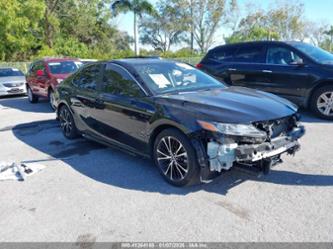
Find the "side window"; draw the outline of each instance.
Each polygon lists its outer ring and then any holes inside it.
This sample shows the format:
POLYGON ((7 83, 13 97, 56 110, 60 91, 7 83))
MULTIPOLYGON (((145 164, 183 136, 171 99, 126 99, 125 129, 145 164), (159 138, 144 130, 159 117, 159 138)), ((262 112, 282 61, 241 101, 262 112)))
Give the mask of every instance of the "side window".
POLYGON ((235 48, 233 47, 222 47, 224 48, 219 48, 211 52, 210 60, 211 59, 220 62, 228 62, 232 61, 235 50, 235 48))
POLYGON ((142 97, 145 95, 144 94, 138 85, 134 80, 129 74, 128 72, 127 72, 119 66, 111 64, 107 64, 104 73, 103 78, 103 82, 102 91, 106 93, 110 93, 110 94, 127 96, 132 97, 142 97))
POLYGON ((263 45, 254 45, 252 46, 243 46, 239 48, 234 57, 234 61, 236 62, 263 63, 264 63, 264 54, 265 46, 263 45))
POLYGON ((99 79, 101 75, 101 65, 99 64, 95 64, 97 65, 86 66, 88 67, 82 69, 74 78, 73 80, 73 84, 80 88, 82 88, 88 90, 96 90, 99 79))
POLYGON ((289 65, 295 62, 298 62, 303 60, 295 53, 291 50, 287 48, 283 47, 270 47, 269 49, 268 47, 266 61, 268 64, 285 65, 289 65))
POLYGON ((40 61, 35 63, 31 66, 31 68, 30 73, 35 74, 36 74, 37 70, 41 70, 45 71, 44 63, 40 61))

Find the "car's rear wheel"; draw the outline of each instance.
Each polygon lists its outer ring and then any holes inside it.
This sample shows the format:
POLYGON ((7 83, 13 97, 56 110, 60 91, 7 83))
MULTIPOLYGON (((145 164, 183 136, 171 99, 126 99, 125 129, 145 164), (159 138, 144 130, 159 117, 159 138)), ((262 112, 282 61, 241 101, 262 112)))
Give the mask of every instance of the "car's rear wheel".
POLYGON ((32 91, 30 87, 27 87, 27 91, 28 99, 30 103, 37 103, 38 101, 38 96, 35 95, 32 91))
POLYGON ((50 88, 48 95, 49 103, 52 109, 54 110, 56 109, 56 105, 55 94, 53 90, 51 89, 50 88))
POLYGON ((77 137, 78 137, 79 134, 75 124, 74 119, 70 111, 67 106, 63 105, 60 107, 59 114, 59 119, 61 128, 64 136, 69 139, 73 139, 77 137))
POLYGON ((184 134, 179 131, 175 129, 166 129, 159 134, 156 139, 154 145, 154 159, 155 163, 158 167, 163 177, 171 184, 177 186, 182 186, 191 185, 199 182, 199 177, 200 169, 197 161, 197 157, 195 151, 188 138, 184 134))
POLYGON ((333 120, 333 86, 327 86, 319 88, 315 91, 311 99, 311 103, 310 103, 312 111, 319 117, 324 119, 333 120))

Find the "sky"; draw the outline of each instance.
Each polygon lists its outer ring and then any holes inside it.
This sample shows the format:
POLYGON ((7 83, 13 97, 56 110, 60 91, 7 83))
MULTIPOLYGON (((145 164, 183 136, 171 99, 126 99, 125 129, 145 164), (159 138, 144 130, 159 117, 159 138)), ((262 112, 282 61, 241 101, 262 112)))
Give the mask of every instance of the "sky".
MULTIPOLYGON (((305 7, 305 14, 306 18, 312 21, 324 22, 333 25, 333 0, 298 0, 303 3, 304 3, 305 7)), ((129 33, 129 35, 133 36, 133 13, 128 13, 126 14, 122 14, 117 17, 113 22, 120 30, 125 31, 129 33)), ((240 7, 246 3, 250 1, 250 2, 254 2, 258 5, 264 7, 262 8, 267 8, 274 0, 239 0, 240 7)), ((227 32, 222 28, 216 32, 222 35, 227 32)), ((149 0, 152 4, 156 4, 157 0, 149 0)), ((149 47, 142 46, 144 47, 149 49, 149 47)), ((275 0, 280 1, 282 0, 275 0)))

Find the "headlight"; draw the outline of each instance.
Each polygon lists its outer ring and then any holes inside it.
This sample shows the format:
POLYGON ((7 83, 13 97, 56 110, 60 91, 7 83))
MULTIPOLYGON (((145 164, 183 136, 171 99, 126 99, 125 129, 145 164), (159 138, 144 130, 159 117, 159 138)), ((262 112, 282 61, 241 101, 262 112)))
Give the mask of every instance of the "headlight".
POLYGON ((267 136, 267 134, 263 131, 257 129, 257 128, 250 124, 237 124, 219 123, 202 121, 198 121, 199 125, 206 130, 208 130, 214 132, 218 132, 226 135, 237 136, 244 136, 258 138, 262 138, 267 136))

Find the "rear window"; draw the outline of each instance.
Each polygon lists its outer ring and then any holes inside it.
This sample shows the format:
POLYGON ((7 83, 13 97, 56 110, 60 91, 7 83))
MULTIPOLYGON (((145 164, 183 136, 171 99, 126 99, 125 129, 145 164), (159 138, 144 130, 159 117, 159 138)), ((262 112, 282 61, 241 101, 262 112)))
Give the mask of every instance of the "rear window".
POLYGON ((60 61, 58 62, 49 62, 48 65, 51 74, 69 74, 73 73, 83 65, 81 62, 75 61, 60 61))
POLYGON ((0 68, 0 77, 5 77, 20 76, 24 76, 24 74, 19 70, 15 68, 0 68))
POLYGON ((235 52, 236 48, 234 47, 221 47, 223 48, 218 48, 211 51, 208 55, 208 59, 215 61, 222 62, 229 62, 233 60, 233 56, 235 52))
POLYGON ((264 45, 256 45, 252 46, 243 46, 239 48, 235 54, 234 59, 235 62, 263 63, 264 63, 265 59, 264 57, 265 47, 264 45))

